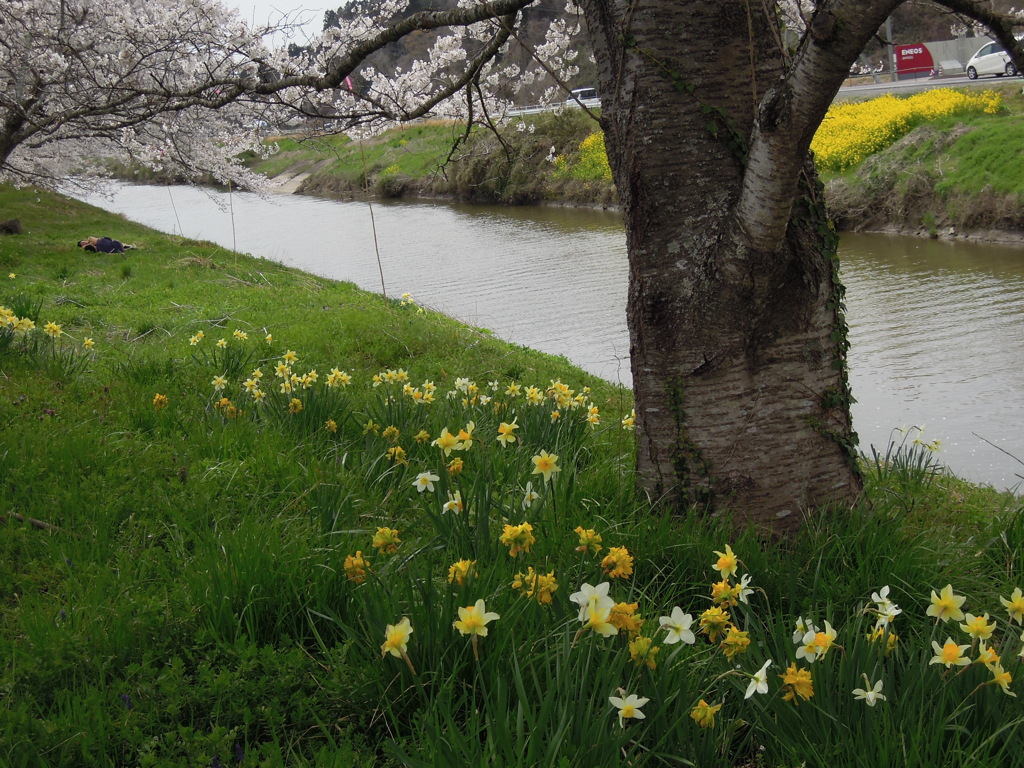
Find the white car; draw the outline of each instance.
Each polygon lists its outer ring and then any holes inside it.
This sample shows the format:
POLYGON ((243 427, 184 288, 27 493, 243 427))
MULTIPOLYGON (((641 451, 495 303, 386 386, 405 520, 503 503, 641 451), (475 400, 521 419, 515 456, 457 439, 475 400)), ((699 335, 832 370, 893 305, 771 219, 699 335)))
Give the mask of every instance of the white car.
POLYGON ((975 79, 980 75, 1012 76, 1017 74, 1017 70, 1006 51, 996 42, 990 42, 977 51, 967 64, 966 72, 969 79, 975 79))

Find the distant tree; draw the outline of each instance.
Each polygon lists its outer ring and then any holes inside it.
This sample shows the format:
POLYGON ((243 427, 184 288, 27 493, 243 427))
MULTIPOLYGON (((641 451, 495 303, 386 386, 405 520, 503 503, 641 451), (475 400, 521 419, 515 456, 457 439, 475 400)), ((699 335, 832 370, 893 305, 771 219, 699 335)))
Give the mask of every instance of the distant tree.
POLYGON ((216 96, 223 86, 251 73, 264 50, 259 35, 254 35, 219 4, 194 0, 5 0, 0 3, 0 179, 47 184, 74 171, 83 171, 98 156, 132 159, 181 172, 210 172, 223 181, 252 179, 232 158, 245 148, 259 148, 252 113, 236 103, 216 113, 202 108, 200 103, 216 96))

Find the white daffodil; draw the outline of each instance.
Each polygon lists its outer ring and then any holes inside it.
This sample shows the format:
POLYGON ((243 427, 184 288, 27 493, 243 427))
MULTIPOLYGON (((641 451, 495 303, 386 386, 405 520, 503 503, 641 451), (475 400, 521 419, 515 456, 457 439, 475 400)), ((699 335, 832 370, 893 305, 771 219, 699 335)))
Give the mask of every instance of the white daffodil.
POLYGON ((611 582, 602 582, 595 587, 586 583, 582 584, 579 591, 570 595, 570 600, 580 606, 579 621, 586 621, 589 614, 589 610, 592 606, 599 613, 612 610, 616 602, 608 596, 611 582))
POLYGON ((739 590, 737 596, 740 602, 747 604, 748 600, 747 599, 749 595, 753 594, 754 590, 749 588, 752 578, 749 574, 744 574, 741 578, 739 585, 739 590))
POLYGON ((429 491, 434 492, 434 487, 433 482, 437 481, 441 478, 429 471, 418 474, 413 483, 419 492, 429 491))
POLYGON ((613 696, 609 697, 609 702, 618 710, 618 714, 620 726, 624 728, 626 719, 645 719, 644 713, 640 711, 640 707, 645 705, 649 702, 649 698, 643 697, 639 697, 635 694, 631 694, 623 698, 613 696))
POLYGON ((664 644, 674 644, 680 642, 691 644, 695 644, 695 637, 690 628, 694 620, 692 615, 684 613, 680 607, 676 606, 672 611, 670 616, 662 616, 659 620, 660 625, 667 633, 664 644))
MULTIPOLYGON (((880 700, 884 701, 887 698, 881 692, 883 685, 883 680, 879 679, 874 685, 868 689, 857 688, 852 692, 856 699, 865 701, 867 705, 872 707, 880 700)), ((865 684, 870 686, 870 682, 865 674, 864 676, 865 684)))
POLYGON ((755 692, 762 694, 768 694, 768 687, 767 670, 772 663, 772 659, 768 659, 759 671, 751 676, 751 680, 746 690, 744 697, 746 699, 750 698, 755 692))

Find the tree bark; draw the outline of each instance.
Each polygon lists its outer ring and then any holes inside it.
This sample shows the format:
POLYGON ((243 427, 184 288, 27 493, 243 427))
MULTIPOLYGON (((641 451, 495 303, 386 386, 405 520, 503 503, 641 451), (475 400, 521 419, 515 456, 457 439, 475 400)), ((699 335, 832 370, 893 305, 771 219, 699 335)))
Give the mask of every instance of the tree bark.
MULTIPOLYGON (((598 64, 606 144, 625 219, 630 267, 630 286, 627 309, 638 426, 638 470, 643 488, 658 505, 732 511, 738 520, 779 532, 798 527, 804 513, 834 502, 851 503, 862 488, 855 464, 856 436, 851 427, 842 287, 837 280, 836 237, 827 220, 807 150, 815 121, 802 147, 789 148, 795 163, 760 163, 752 172, 750 147, 758 148, 758 127, 770 122, 806 132, 791 116, 807 106, 793 101, 778 26, 761 3, 726 0, 710 2, 588 0, 583 4, 598 64)), ((833 94, 818 95, 826 108, 833 94)))

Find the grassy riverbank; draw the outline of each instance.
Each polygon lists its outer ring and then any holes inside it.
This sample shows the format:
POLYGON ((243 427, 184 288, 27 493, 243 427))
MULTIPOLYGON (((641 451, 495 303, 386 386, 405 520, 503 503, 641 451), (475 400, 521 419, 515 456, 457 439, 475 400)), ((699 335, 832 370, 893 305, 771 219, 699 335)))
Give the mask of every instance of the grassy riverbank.
MULTIPOLYGON (((284 178, 307 173, 301 192, 342 198, 363 195, 367 187, 379 197, 430 195, 493 203, 556 203, 605 206, 617 204, 602 146, 596 147, 597 124, 580 110, 569 109, 564 112, 513 119, 498 136, 477 129, 453 151, 461 130, 452 124, 430 123, 394 129, 367 142, 350 142, 346 137, 331 137, 303 142, 282 138, 278 155, 254 165, 260 172, 284 178)), ((821 164, 832 214, 842 228, 854 230, 893 230, 930 235, 996 230, 1006 236, 1024 234, 1024 188, 1014 160, 1024 138, 1024 99, 1018 85, 993 79, 992 92, 998 94, 999 106, 988 114, 981 109, 940 116, 933 110, 880 122, 876 111, 867 122, 878 135, 869 153, 832 169, 831 160, 821 164)), ((953 93, 980 98, 979 88, 953 93)))
POLYGON ((7 766, 378 766, 382 765, 655 766, 687 760, 703 766, 1019 765, 1024 713, 1020 691, 1022 639, 1001 601, 1023 585, 1024 515, 1020 498, 969 485, 935 470, 934 455, 907 435, 880 462, 867 461, 864 503, 814 520, 792 541, 766 543, 718 518, 655 518, 633 490, 629 394, 552 357, 503 343, 439 314, 204 243, 164 235, 63 197, 0 187, 0 211, 21 220, 25 234, 0 238, 0 302, 23 322, 0 331, 0 554, 3 672, 0 688, 0 764, 7 766), (975 659, 981 647, 953 622, 937 624, 927 613, 931 593, 950 583, 965 609, 996 622, 986 645, 1002 658, 951 669, 928 662, 949 635, 975 659), (586 629, 570 594, 606 582, 616 610, 586 629), (124 256, 82 253, 73 242, 105 233, 139 246, 124 256), (872 642, 879 606, 871 595, 886 585, 903 612, 872 642), (820 650, 792 643, 798 617, 822 630, 820 650), (468 636, 478 600, 493 614, 482 633, 468 636), (852 693, 880 682, 886 699, 870 707, 852 693), (709 586, 731 570, 729 550, 739 557, 729 596, 709 586), (734 628, 715 637, 714 591, 734 628), (635 718, 608 699, 648 698, 635 718), (673 611, 693 615, 693 643, 673 611))

